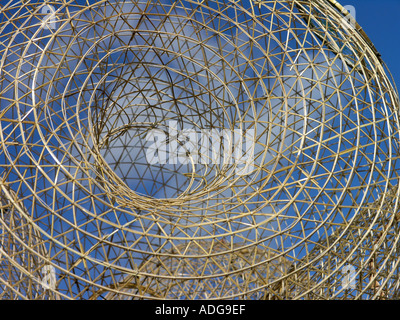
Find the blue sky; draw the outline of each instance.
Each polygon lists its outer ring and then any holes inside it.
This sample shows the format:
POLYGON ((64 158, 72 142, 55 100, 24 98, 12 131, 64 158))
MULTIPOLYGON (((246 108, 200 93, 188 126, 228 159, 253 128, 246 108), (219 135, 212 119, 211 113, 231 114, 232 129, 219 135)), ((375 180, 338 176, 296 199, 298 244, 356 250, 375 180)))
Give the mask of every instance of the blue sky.
POLYGON ((382 0, 378 1, 374 0, 338 0, 343 5, 353 5, 356 9, 356 17, 357 21, 364 30, 381 54, 383 59, 387 65, 394 78, 397 88, 400 89, 400 64, 399 60, 400 44, 400 0, 382 0))

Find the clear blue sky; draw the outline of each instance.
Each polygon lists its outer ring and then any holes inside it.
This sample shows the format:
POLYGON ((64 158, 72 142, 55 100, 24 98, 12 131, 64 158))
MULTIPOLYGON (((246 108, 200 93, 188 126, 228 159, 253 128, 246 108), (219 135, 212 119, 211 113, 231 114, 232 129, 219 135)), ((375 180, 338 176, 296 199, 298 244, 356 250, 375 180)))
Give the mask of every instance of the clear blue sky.
POLYGON ((372 41, 381 54, 383 59, 388 66, 394 78, 397 87, 400 91, 400 6, 400 0, 338 0, 343 6, 348 5, 353 5, 356 9, 356 18, 358 22, 372 41))

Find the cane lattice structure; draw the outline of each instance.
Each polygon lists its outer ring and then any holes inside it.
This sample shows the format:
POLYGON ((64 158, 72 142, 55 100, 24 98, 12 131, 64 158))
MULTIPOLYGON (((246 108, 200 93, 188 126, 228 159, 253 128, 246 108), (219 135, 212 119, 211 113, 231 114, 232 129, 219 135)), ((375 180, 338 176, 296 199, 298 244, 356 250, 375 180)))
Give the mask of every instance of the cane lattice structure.
POLYGON ((399 299, 399 169, 399 98, 390 75, 376 48, 350 14, 334 0, 276 0, 254 1, 214 0, 57 0, 12 0, 0 8, 0 299, 399 299))

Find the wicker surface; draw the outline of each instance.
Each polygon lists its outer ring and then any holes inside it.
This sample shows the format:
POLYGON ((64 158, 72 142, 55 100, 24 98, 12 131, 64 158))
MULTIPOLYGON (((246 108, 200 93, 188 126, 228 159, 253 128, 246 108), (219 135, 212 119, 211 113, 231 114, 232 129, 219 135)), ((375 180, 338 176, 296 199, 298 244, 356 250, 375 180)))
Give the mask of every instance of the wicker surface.
POLYGON ((0 8, 0 176, 1 180, 0 259, 0 299, 233 299, 398 299, 399 239, 398 207, 399 129, 398 95, 386 67, 368 37, 334 0, 300 1, 116 1, 33 1, 11 1, 0 8), (239 148, 238 144, 213 143, 197 149, 185 150, 185 129, 212 132, 240 132, 252 148, 241 146, 243 158, 222 162, 239 148), (176 161, 149 163, 149 133, 156 129, 167 137, 168 145, 187 152, 176 161), (214 149, 218 157, 209 159, 214 149), (355 280, 349 282, 348 270, 355 280))

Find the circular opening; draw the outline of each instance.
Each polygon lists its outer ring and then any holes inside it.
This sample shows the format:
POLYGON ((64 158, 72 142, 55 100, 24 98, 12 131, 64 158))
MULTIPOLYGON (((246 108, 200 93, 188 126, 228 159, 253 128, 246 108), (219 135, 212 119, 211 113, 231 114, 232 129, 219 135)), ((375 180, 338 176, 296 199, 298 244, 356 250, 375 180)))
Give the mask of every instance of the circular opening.
POLYGON ((102 159, 123 182, 135 193, 153 198, 175 198, 188 193, 196 192, 210 185, 213 180, 231 164, 226 159, 229 152, 230 129, 234 127, 233 119, 235 104, 221 81, 211 72, 204 67, 180 57, 169 56, 166 64, 156 49, 142 48, 138 50, 127 50, 122 56, 120 52, 117 58, 110 56, 99 64, 98 73, 92 73, 91 77, 104 79, 93 93, 90 110, 92 121, 94 150, 98 150, 102 159), (127 64, 117 64, 122 58, 133 62, 127 64))

